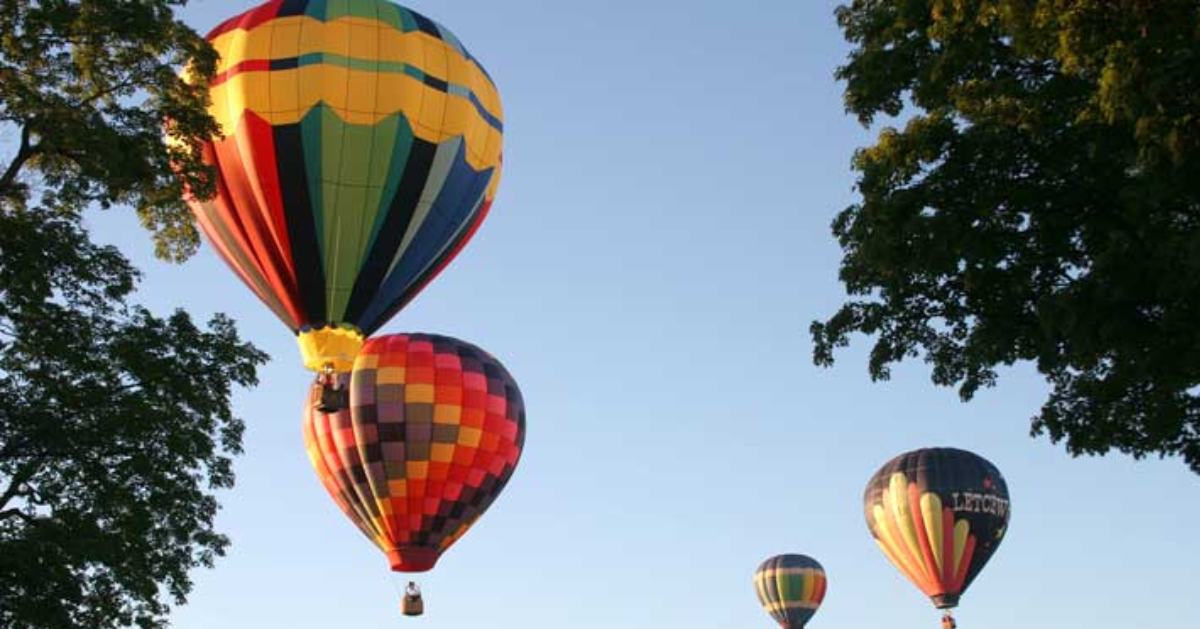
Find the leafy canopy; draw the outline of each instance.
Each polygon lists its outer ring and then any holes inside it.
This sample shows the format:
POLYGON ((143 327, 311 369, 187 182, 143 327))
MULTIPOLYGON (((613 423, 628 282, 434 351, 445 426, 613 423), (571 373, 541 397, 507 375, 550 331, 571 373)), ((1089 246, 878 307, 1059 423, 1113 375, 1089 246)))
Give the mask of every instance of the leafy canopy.
POLYGON ((881 115, 911 114, 902 128, 884 127, 874 145, 857 151, 853 161, 861 200, 839 214, 832 228, 845 253, 839 274, 852 298, 827 320, 812 324, 815 362, 827 366, 855 332, 875 336, 868 367, 874 379, 887 379, 891 363, 923 355, 938 385, 957 386, 964 400, 997 380, 997 366, 1032 360, 1053 389, 1031 426, 1033 433, 1064 441, 1071 454, 1102 454, 1114 448, 1133 455, 1179 455, 1200 474, 1200 207, 1200 6, 1192 0, 857 0, 837 9, 838 21, 853 49, 836 76, 844 82, 847 109, 868 125, 881 115))
POLYGON ((188 569, 211 564, 229 542, 212 527, 218 505, 210 490, 233 486, 230 456, 241 451, 243 425, 230 408, 231 386, 256 384, 256 367, 267 357, 239 338, 230 319, 218 315, 203 330, 181 310, 164 319, 125 302, 135 285, 136 273, 115 249, 90 244, 75 218, 44 210, 0 211, 0 442, 0 626, 93 628, 119 626, 159 627, 169 608, 160 593, 181 604, 191 586, 188 569))
POLYGON ((200 195, 211 192, 211 178, 192 150, 216 129, 206 112, 206 93, 178 79, 177 71, 189 59, 200 78, 212 76, 214 53, 204 40, 173 16, 183 0, 0 0, 0 289, 0 626, 50 628, 165 627, 170 604, 183 604, 191 588, 189 569, 211 565, 229 543, 212 525, 218 506, 213 491, 233 485, 231 458, 241 451, 243 423, 231 413, 231 387, 254 385, 265 354, 240 339, 232 321, 219 315, 202 327, 180 310, 163 319, 130 302, 139 275, 117 250, 92 244, 81 225, 80 214, 91 206, 134 205, 155 237, 159 256, 179 261, 195 251, 198 236, 181 198, 180 177, 200 195), (174 141, 170 150, 162 141, 164 130, 174 141))
POLYGON ((212 173, 199 161, 199 142, 217 132, 217 125, 207 114, 207 80, 214 72, 216 54, 204 39, 174 16, 175 8, 186 4, 186 0, 0 0, 0 129, 16 147, 7 167, 0 162, 0 201, 21 206, 37 195, 46 206, 76 211, 88 204, 136 206, 143 224, 154 233, 158 256, 178 262, 195 252, 199 242, 198 233, 182 198, 184 182, 201 196, 212 196, 212 173), (187 63, 195 74, 194 86, 183 80, 178 73, 187 63), (36 182, 20 175, 27 166, 37 172, 36 182), (164 133, 172 137, 171 148, 163 142, 164 133))

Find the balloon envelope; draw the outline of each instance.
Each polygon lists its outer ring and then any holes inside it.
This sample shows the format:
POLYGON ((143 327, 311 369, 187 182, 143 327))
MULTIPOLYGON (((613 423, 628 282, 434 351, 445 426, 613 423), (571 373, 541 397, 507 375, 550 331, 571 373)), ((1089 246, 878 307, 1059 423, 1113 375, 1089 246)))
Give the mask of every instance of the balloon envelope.
POLYGON ((755 588, 760 602, 766 611, 785 629, 801 629, 810 620, 823 600, 826 590, 826 576, 822 566, 814 559, 803 555, 785 554, 769 558, 760 565, 754 576, 755 588))
POLYGON ((207 36, 221 56, 211 91, 210 111, 224 135, 205 144, 204 157, 219 173, 216 198, 208 201, 189 200, 203 232, 235 273, 300 339, 307 367, 318 369, 330 364, 347 371, 363 338, 377 330, 431 281, 465 245, 489 210, 500 177, 503 116, 497 90, 482 66, 447 29, 411 10, 383 0, 273 0, 226 21, 207 36))
POLYGON ((953 608, 995 551, 1006 533, 1010 512, 1009 496, 1005 480, 993 464, 970 452, 949 448, 932 448, 905 453, 886 463, 868 482, 864 497, 865 515, 869 529, 887 558, 939 608, 953 608))
POLYGON ((349 374, 337 376, 350 386, 349 409, 325 414, 314 409, 321 387, 315 386, 304 412, 303 433, 310 460, 323 485, 350 521, 387 555, 393 571, 418 572, 432 568, 440 554, 460 538, 494 501, 509 480, 519 460, 525 437, 525 408, 517 384, 497 360, 475 346, 452 338, 425 334, 399 334, 368 339, 349 374))

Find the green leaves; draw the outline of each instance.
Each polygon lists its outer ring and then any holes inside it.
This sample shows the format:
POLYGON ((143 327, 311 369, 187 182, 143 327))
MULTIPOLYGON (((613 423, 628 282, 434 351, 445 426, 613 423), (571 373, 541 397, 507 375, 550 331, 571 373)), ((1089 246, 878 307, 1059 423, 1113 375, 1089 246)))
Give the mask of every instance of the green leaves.
POLYGON ((0 0, 0 131, 17 138, 0 172, 0 625, 28 627, 164 627, 169 603, 183 603, 192 585, 187 572, 222 555, 229 541, 212 527, 218 504, 212 491, 233 486, 232 456, 241 452, 243 425, 229 406, 233 386, 253 386, 266 355, 239 338, 233 322, 221 315, 201 327, 181 310, 163 319, 129 302, 139 274, 117 250, 92 244, 79 224, 79 214, 89 206, 132 205, 154 236, 159 257, 180 262, 196 250, 198 235, 190 213, 181 200, 184 184, 201 197, 212 192, 212 173, 199 162, 199 142, 215 133, 203 86, 215 67, 215 53, 203 38, 173 16, 185 0, 0 0), (186 83, 177 72, 187 64, 198 80, 186 83))
POLYGON ((42 627, 164 626, 169 601, 182 603, 191 586, 188 569, 210 565, 229 542, 212 528, 218 505, 210 490, 233 486, 231 456, 240 452, 243 425, 230 408, 231 387, 256 385, 256 369, 267 357, 239 338, 231 320, 220 315, 201 328, 183 311, 162 319, 125 301, 136 285, 136 273, 116 250, 91 244, 74 216, 42 209, 0 214, 0 389, 5 401, 0 406, 0 625, 42 627))
POLYGON ((1077 454, 1099 454, 1115 448, 1133 455, 1180 455, 1200 473, 1200 425, 1195 387, 1200 384, 1200 335, 1192 323, 1200 313, 1200 128, 1196 116, 1200 109, 1200 10, 1194 2, 1047 0, 859 0, 837 9, 838 20, 854 49, 837 76, 846 82, 846 108, 868 124, 879 114, 897 116, 906 102, 914 106, 904 129, 883 128, 875 145, 859 151, 854 161, 861 201, 840 213, 832 228, 844 250, 840 276, 853 299, 826 321, 812 324, 815 362, 827 366, 855 332, 876 337, 869 365, 873 378, 887 378, 889 364, 920 355, 931 364, 934 383, 958 387, 964 400, 996 380, 996 366, 1033 360, 1055 389, 1032 425, 1077 454))
POLYGON ((211 192, 210 174, 195 150, 199 139, 211 136, 218 130, 206 112, 207 96, 203 80, 190 85, 177 74, 188 63, 201 78, 211 77, 217 56, 204 39, 173 16, 174 8, 186 3, 182 0, 123 2, 111 0, 54 1, 0 0, 0 129, 14 130, 28 138, 27 148, 0 165, 0 208, 26 205, 33 197, 45 205, 75 213, 91 203, 136 205, 145 225, 153 232, 160 257, 178 261, 192 254, 198 245, 198 233, 182 200, 182 180, 203 197, 211 192), (26 169, 37 175, 39 185, 31 187, 16 176, 26 169), (163 137, 168 134, 181 149, 168 149, 163 137))

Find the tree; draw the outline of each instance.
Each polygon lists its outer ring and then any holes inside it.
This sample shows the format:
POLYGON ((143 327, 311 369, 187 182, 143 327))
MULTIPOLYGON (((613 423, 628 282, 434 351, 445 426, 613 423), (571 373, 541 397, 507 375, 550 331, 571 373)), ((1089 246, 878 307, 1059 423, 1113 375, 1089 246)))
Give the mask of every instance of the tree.
POLYGON ((255 385, 256 367, 266 356, 239 339, 231 321, 219 315, 201 330, 181 311, 163 320, 125 302, 135 285, 136 273, 116 250, 91 244, 73 219, 46 210, 0 212, 0 463, 0 627, 59 627, 162 626, 168 607, 160 598, 160 588, 181 604, 190 588, 188 568, 212 565, 214 555, 221 555, 229 541, 212 528, 218 505, 210 490, 233 485, 230 456, 241 451, 242 423, 230 412, 231 385, 255 385))
POLYGON ((136 206, 143 224, 154 233, 158 256, 179 262, 196 251, 199 235, 182 196, 184 183, 204 198, 213 193, 213 173, 200 162, 199 144, 219 130, 207 112, 207 81, 214 74, 216 54, 206 41, 174 16, 174 8, 186 4, 186 0, 0 0, 0 129, 15 136, 16 149, 6 168, 0 163, 0 202, 21 207, 35 195, 45 206, 74 211, 90 204, 136 206), (28 166, 37 172, 38 182, 23 181, 21 175, 28 166), (185 81, 178 72, 186 64, 197 80, 185 81), (173 142, 163 143, 164 132, 173 142))
POLYGON ((189 60, 199 86, 212 76, 215 54, 203 39, 173 16, 184 0, 0 0, 0 135, 11 134, 11 155, 0 166, 0 627, 164 627, 170 604, 183 604, 191 587, 189 569, 211 565, 229 543, 213 526, 218 506, 213 491, 233 486, 232 457, 241 451, 243 423, 230 410, 232 386, 253 386, 266 355, 239 338, 233 322, 220 314, 201 327, 180 310, 163 319, 130 302, 139 274, 117 250, 92 244, 79 219, 88 206, 136 205, 163 258, 182 261, 199 243, 190 215, 181 201, 182 181, 201 196, 212 192, 212 178, 194 149, 217 128, 206 112, 206 91, 180 79, 177 72, 189 60))
POLYGON ((1114 448, 1137 457, 1179 455, 1200 474, 1200 203, 1200 5, 1191 0, 856 0, 837 9, 837 19, 853 49, 839 71, 848 110, 869 126, 880 115, 911 114, 901 129, 883 128, 875 145, 859 150, 853 160, 860 200, 840 213, 832 227, 844 253, 839 275, 852 298, 827 320, 812 324, 815 363, 828 367, 854 332, 875 336, 868 367, 873 379, 887 379, 891 363, 923 356, 937 385, 956 386, 964 400, 997 381, 997 367, 1031 360, 1053 388, 1032 424, 1032 433, 1064 441, 1071 454, 1102 454, 1114 448))

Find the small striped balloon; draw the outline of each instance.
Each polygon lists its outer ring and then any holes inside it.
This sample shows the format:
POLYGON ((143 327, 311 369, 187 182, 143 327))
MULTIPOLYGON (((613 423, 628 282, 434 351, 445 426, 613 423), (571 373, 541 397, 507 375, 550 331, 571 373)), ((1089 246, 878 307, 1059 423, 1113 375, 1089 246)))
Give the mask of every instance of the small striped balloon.
POLYGON ((817 561, 807 556, 795 554, 785 554, 769 558, 760 565, 754 576, 755 588, 760 602, 765 610, 785 629, 801 629, 808 623, 822 602, 826 591, 826 577, 824 569, 817 561))

